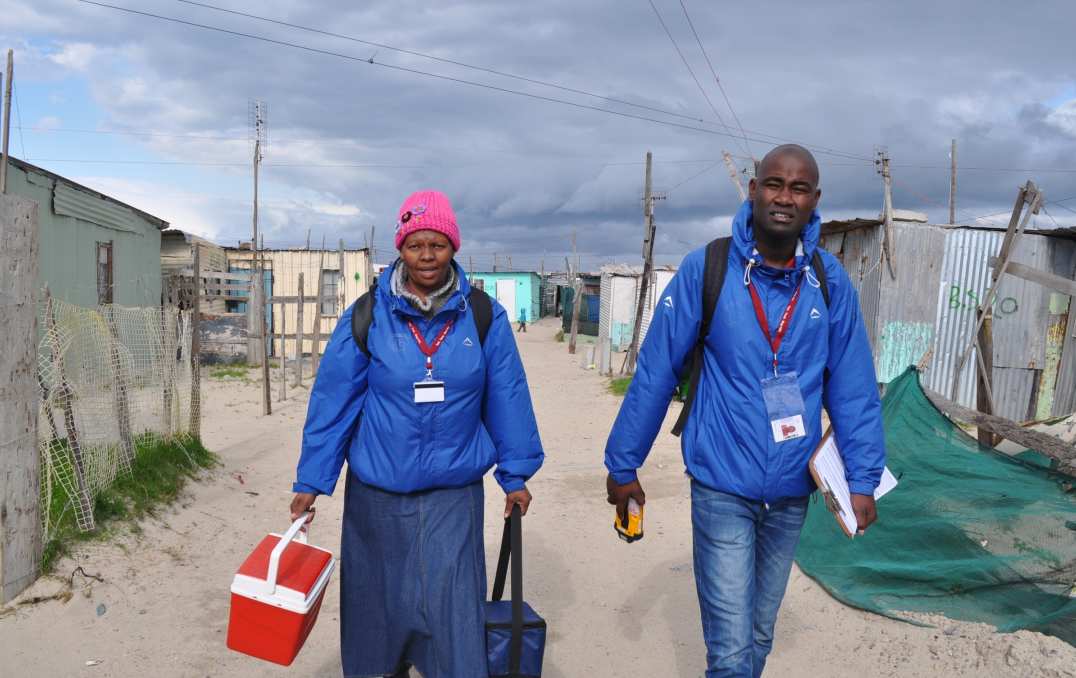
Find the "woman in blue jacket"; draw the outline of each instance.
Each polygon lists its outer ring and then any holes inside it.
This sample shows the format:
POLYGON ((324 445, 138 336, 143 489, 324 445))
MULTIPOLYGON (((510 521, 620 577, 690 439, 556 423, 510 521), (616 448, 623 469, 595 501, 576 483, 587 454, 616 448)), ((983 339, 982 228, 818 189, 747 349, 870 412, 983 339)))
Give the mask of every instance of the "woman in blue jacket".
POLYGON ((351 327, 355 304, 343 313, 327 346, 309 402, 291 509, 293 520, 312 508, 318 494, 332 494, 346 457, 349 469, 346 480, 341 555, 341 651, 344 676, 406 676, 412 664, 427 678, 487 675, 483 610, 486 588, 483 540, 483 475, 496 464, 495 478, 506 494, 505 515, 518 503, 524 515, 532 498, 524 483, 540 468, 543 454, 524 371, 505 310, 491 299, 492 315, 485 338, 480 335, 465 273, 453 260, 460 246, 459 230, 448 198, 436 191, 421 191, 409 196, 400 209, 394 241, 401 255, 373 290, 372 319, 362 348, 351 327))

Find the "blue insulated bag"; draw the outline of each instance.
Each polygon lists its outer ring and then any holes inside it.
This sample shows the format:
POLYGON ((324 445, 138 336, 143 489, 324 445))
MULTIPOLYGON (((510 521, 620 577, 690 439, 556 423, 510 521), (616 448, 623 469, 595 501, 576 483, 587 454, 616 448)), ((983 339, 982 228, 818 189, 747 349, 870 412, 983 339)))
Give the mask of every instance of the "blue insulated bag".
POLYGON ((522 598, 522 554, 521 511, 519 505, 514 505, 510 518, 506 519, 491 601, 485 604, 488 666, 490 678, 540 678, 546 637, 546 622, 522 598), (512 567, 510 602, 502 601, 509 560, 512 567))

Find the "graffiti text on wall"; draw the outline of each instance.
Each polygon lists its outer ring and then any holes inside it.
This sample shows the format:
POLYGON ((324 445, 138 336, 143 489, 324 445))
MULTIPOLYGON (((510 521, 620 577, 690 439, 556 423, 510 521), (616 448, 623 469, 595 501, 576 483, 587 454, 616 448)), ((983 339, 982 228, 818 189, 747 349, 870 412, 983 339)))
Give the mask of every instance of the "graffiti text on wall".
MULTIPOLYGON (((949 305, 950 309, 973 309, 978 307, 980 303, 979 295, 974 290, 965 288, 959 285, 954 284, 950 286, 949 305)), ((1018 311, 1018 301, 1013 297, 1006 297, 1002 298, 995 298, 993 305, 993 310, 995 317, 1002 317, 1014 314, 1018 311)))

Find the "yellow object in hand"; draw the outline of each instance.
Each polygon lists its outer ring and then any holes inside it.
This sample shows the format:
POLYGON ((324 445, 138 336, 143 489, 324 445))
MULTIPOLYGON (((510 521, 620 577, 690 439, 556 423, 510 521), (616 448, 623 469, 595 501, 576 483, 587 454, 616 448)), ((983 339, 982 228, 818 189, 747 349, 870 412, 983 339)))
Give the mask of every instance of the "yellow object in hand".
POLYGON ((643 535, 643 507, 638 504, 635 499, 629 498, 627 509, 627 526, 625 527, 620 518, 619 514, 615 512, 615 517, 614 528, 620 538, 629 543, 642 539, 643 535))

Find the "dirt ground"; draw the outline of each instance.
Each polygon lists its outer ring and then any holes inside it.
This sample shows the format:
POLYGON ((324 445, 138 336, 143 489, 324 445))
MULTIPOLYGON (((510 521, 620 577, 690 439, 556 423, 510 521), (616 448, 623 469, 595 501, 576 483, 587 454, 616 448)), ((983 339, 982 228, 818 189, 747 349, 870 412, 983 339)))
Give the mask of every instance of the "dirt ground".
MULTIPOLYGON (((205 379, 204 443, 221 456, 224 466, 192 486, 180 503, 143 523, 140 535, 82 547, 75 558, 59 563, 55 574, 65 578, 77 567, 104 579, 104 584, 77 576, 72 599, 21 606, 0 615, 0 658, 20 676, 180 677, 227 676, 338 676, 338 575, 331 581, 320 619, 302 653, 288 670, 228 651, 225 646, 231 577, 248 551, 265 533, 284 530, 308 389, 292 389, 271 417, 262 417, 256 383, 205 379)), ((566 345, 553 341, 556 323, 546 320, 518 336, 547 456, 545 466, 529 485, 535 499, 525 524, 525 597, 550 623, 545 668, 546 678, 702 676, 704 652, 692 571, 688 487, 675 438, 663 432, 641 475, 647 491, 646 539, 628 546, 613 535, 611 509, 605 502, 602 451, 621 399, 606 392, 607 379, 580 367, 579 357, 568 355, 566 345)), ((780 616, 775 647, 765 675, 850 677, 883 676, 1076 676, 1076 649, 1057 639, 1028 632, 1001 635, 988 627, 939 619, 934 627, 919 627, 848 608, 835 601, 811 580, 795 569, 780 616)), ((311 541, 337 550, 343 490, 334 498, 321 497, 311 541)), ((487 557, 492 577, 504 496, 487 475, 487 557)), ((44 578, 22 597, 46 596, 65 586, 57 578, 44 578)), ((668 432, 679 406, 673 405, 663 430, 668 432)))

